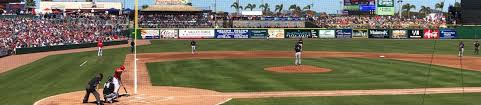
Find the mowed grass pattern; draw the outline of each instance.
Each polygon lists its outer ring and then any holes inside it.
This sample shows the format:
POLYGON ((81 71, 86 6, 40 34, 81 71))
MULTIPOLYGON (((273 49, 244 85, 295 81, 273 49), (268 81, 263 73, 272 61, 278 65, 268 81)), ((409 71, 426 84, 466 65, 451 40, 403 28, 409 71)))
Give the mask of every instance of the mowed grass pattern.
MULTIPOLYGON (((46 97, 58 94, 75 91, 82 91, 90 78, 96 73, 100 72, 106 74, 111 75, 113 69, 123 63, 125 56, 130 50, 126 48, 119 49, 105 50, 103 59, 98 58, 95 51, 60 55, 53 55, 15 69, 11 71, 0 74, 0 104, 9 105, 28 105, 32 104, 36 101, 46 97), (78 66, 86 60, 88 61, 83 68, 78 66)), ((429 54, 432 52, 433 40, 305 40, 305 50, 312 51, 347 51, 370 52, 384 52, 407 53, 422 53, 429 54)), ((271 40, 267 41, 263 40, 200 40, 198 42, 200 51, 253 51, 257 50, 270 51, 291 51, 295 40, 271 40)), ((190 41, 184 40, 153 40, 152 45, 138 46, 138 53, 175 52, 190 51, 190 41)), ((457 54, 457 48, 458 40, 439 40, 437 46, 436 54, 457 54)), ((213 75, 204 75, 209 72, 203 72, 196 75, 197 77, 219 78, 236 81, 241 81, 227 76, 216 77, 213 75)), ((457 72, 448 70, 443 72, 454 73, 444 78, 452 81, 459 81, 457 72)), ((466 44, 466 54, 469 55, 472 51, 472 40, 464 40, 466 44)), ((467 81, 467 86, 475 86, 481 79, 467 81)), ((175 79, 185 81, 182 77, 177 79, 176 76, 170 75, 170 77, 175 79)), ((212 82, 213 86, 222 87, 216 82, 212 82)), ((240 77, 252 79, 252 77, 246 74, 246 76, 240 76, 240 77)), ((268 80, 256 80, 262 83, 268 83, 268 80)), ((253 89, 243 89, 247 91, 253 89)), ((446 83, 453 84, 451 81, 446 83)), ((424 71, 418 71, 422 74, 424 71)), ((198 62, 196 64, 204 64, 198 62)), ((231 75, 237 74, 233 72, 231 75)), ((281 83, 285 81, 277 81, 281 83)), ((232 85, 234 83, 225 85, 232 85)), ((271 84, 265 84, 266 86, 271 84)))
MULTIPOLYGON (((394 53, 408 53, 429 54, 433 53, 433 48, 436 44, 436 50, 434 50, 435 54, 450 54, 454 55, 459 53, 457 47, 460 41, 465 42, 465 56, 472 56, 474 49, 473 45, 474 41, 473 40, 438 40, 435 45, 434 40, 304 40, 304 51, 333 51, 356 52, 371 52, 394 53)), ((197 40, 198 48, 199 51, 293 51, 293 47, 297 40, 197 40)), ((173 52, 183 51, 187 52, 191 50, 190 44, 190 40, 152 40, 152 45, 146 46, 141 46, 137 49, 139 53, 173 52)))
MULTIPOLYGON (((328 73, 304 74, 299 74, 277 73, 263 70, 264 68, 276 66, 292 65, 292 59, 229 59, 203 60, 199 59, 165 62, 151 63, 147 64, 151 80, 153 85, 162 86, 174 86, 199 88, 225 92, 251 92, 274 91, 295 91, 318 90, 346 90, 369 89, 390 89, 413 88, 436 87, 461 87, 461 71, 457 69, 438 66, 433 66, 431 73, 432 77, 427 87, 427 72, 430 65, 395 60, 381 59, 353 58, 321 58, 317 59, 304 59, 302 64, 329 68, 334 70, 328 73)), ((464 71, 464 78, 465 86, 481 86, 481 73, 473 71, 464 71)))
POLYGON ((479 105, 481 102, 479 99, 481 96, 481 94, 477 93, 472 93, 470 94, 464 94, 466 95, 458 94, 437 94, 422 96, 424 95, 396 95, 374 96, 352 96, 330 97, 303 97, 281 98, 270 98, 248 99, 235 99, 221 105, 479 105), (424 102, 422 101, 424 97, 424 102))
MULTIPOLYGON (((31 105, 36 101, 49 96, 68 92, 84 90, 87 83, 96 73, 103 73, 105 78, 113 73, 115 67, 117 67, 123 63, 125 58, 125 54, 131 50, 126 49, 115 49, 111 50, 104 50, 104 57, 97 57, 97 51, 49 56, 45 58, 36 61, 30 64, 20 67, 8 72, 0 74, 0 97, 0 104, 5 105, 31 105), (84 61, 89 61, 81 67, 80 66, 84 61)), ((79 99, 79 101, 74 103, 80 103, 82 99, 79 99)), ((104 79, 102 83, 106 80, 104 79)))

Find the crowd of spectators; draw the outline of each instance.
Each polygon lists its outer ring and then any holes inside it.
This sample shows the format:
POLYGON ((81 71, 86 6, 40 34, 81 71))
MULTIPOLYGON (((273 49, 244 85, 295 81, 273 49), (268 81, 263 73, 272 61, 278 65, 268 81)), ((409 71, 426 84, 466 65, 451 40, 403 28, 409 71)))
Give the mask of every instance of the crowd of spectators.
POLYGON ((201 14, 146 14, 140 16, 140 27, 145 28, 209 28, 213 27, 211 22, 208 19, 208 17, 201 14))
POLYGON ((388 16, 328 16, 324 17, 314 17, 313 19, 317 25, 321 27, 322 28, 351 28, 374 29, 401 29, 412 28, 419 29, 434 28, 438 28, 442 27, 446 25, 446 21, 444 19, 440 18, 435 19, 421 18, 403 18, 388 16))
POLYGON ((73 44, 94 43, 98 40, 110 41, 113 40, 121 40, 126 38, 125 36, 129 21, 125 16, 105 15, 81 14, 71 14, 73 15, 62 16, 61 18, 43 17, 33 17, 28 18, 24 17, 10 18, 4 18, 0 19, 0 49, 8 49, 14 51, 18 48, 42 47, 46 46, 67 45, 73 44))
POLYGON ((393 16, 322 16, 318 16, 305 18, 293 17, 280 17, 248 16, 243 16, 227 15, 220 18, 218 16, 215 23, 214 19, 212 15, 194 14, 152 14, 150 15, 141 15, 140 20, 140 26, 143 28, 210 28, 214 27, 233 28, 305 28, 307 23, 311 23, 316 25, 321 28, 350 28, 373 29, 404 29, 409 28, 424 29, 428 28, 433 29, 441 28, 446 26, 446 21, 442 18, 436 18, 432 19, 424 18, 401 18, 393 16), (217 26, 213 25, 217 22, 217 26))
POLYGON ((269 21, 263 20, 265 21, 259 20, 236 20, 234 21, 233 22, 233 28, 305 28, 305 21, 282 21, 276 20, 269 21))

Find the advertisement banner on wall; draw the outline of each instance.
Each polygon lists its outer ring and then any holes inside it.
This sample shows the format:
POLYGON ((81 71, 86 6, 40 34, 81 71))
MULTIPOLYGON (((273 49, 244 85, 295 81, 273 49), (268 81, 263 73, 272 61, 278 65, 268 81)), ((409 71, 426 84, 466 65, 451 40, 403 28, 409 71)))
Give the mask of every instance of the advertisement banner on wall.
POLYGON ((174 38, 178 38, 178 30, 172 29, 167 29, 169 30, 164 29, 160 29, 159 32, 160 38, 162 39, 166 38, 164 39, 174 38))
POLYGON ((244 39, 249 38, 250 31, 247 29, 216 29, 215 32, 215 38, 218 39, 244 39))
POLYGON ((317 38, 318 34, 318 30, 310 29, 285 29, 285 38, 317 38))
POLYGON ((160 30, 140 30, 140 32, 143 40, 144 39, 159 39, 160 38, 159 31, 160 30))
POLYGON ((427 39, 439 39, 440 38, 439 35, 439 30, 433 30, 428 29, 424 30, 424 37, 422 38, 427 39))
POLYGON ((390 30, 384 29, 370 29, 369 32, 369 38, 390 38, 390 30))
POLYGON ((455 39, 457 35, 456 30, 452 29, 444 29, 440 30, 440 38, 443 39, 455 39))
POLYGON ((318 30, 319 34, 319 38, 336 38, 335 30, 318 30))
POLYGON ((423 30, 418 30, 415 29, 411 30, 407 30, 407 32, 408 38, 413 39, 422 39, 424 35, 424 34, 423 30))
POLYGON ((249 38, 255 38, 253 39, 257 38, 260 38, 265 39, 268 35, 268 30, 266 29, 250 29, 250 33, 249 38))
POLYGON ((269 38, 284 38, 284 29, 268 29, 269 38))
POLYGON ((336 38, 352 38, 352 31, 354 30, 350 29, 339 29, 337 30, 336 31, 336 38))
POLYGON ((352 38, 368 38, 368 29, 353 29, 352 38))
POLYGON ((408 30, 392 30, 392 34, 391 38, 396 39, 403 39, 408 38, 408 30))
POLYGON ((189 30, 187 30, 183 29, 179 30, 179 38, 184 39, 188 39, 192 38, 197 39, 203 39, 214 38, 214 30, 207 30, 209 29, 203 30, 189 30))

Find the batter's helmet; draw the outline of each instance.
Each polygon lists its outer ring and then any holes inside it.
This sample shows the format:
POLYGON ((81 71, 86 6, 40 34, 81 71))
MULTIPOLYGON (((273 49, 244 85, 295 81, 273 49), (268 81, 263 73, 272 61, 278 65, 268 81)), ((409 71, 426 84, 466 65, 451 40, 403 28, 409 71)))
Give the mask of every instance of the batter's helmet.
POLYGON ((121 66, 120 67, 121 70, 125 70, 125 66, 123 65, 121 66))

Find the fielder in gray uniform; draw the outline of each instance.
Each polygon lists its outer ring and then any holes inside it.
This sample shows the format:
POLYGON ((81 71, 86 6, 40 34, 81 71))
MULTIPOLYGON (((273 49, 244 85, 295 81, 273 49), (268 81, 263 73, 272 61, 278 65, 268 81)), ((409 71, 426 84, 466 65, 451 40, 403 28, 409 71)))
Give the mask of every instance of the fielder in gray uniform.
POLYGON ((196 50, 197 43, 193 40, 191 42, 191 50, 192 54, 195 54, 196 50))
POLYGON ((459 57, 463 57, 464 53, 464 49, 465 45, 464 45, 463 41, 461 41, 458 46, 459 51, 458 55, 459 57))
POLYGON ((297 66, 301 65, 301 59, 302 47, 301 43, 298 42, 295 46, 294 50, 295 48, 295 63, 297 66))

